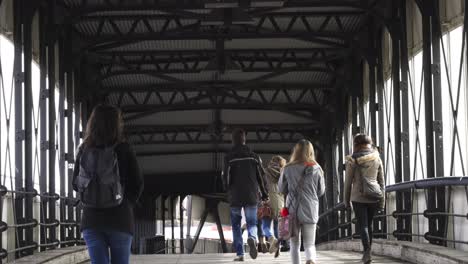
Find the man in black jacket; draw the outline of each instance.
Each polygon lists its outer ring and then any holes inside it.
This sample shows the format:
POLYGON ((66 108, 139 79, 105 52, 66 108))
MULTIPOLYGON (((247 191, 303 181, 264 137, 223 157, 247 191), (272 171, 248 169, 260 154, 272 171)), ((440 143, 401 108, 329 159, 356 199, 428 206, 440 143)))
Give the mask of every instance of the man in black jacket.
POLYGON ((268 200, 268 194, 263 179, 264 170, 259 156, 251 151, 249 147, 245 145, 246 140, 246 136, 244 131, 240 129, 235 129, 232 134, 233 149, 225 156, 223 176, 223 182, 229 197, 231 209, 231 219, 234 242, 234 246, 238 255, 233 261, 244 261, 244 255, 242 233, 241 229, 242 209, 244 209, 246 219, 248 234, 248 244, 250 249, 249 254, 254 259, 258 256, 257 245, 257 218, 258 192, 260 189, 261 195, 261 199, 264 201, 268 200))

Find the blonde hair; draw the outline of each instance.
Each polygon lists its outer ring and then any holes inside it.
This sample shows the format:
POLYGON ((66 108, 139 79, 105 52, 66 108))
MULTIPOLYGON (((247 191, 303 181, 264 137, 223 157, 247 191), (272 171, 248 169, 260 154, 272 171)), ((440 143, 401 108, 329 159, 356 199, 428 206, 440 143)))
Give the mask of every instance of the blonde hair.
POLYGON ((301 163, 308 162, 316 163, 315 152, 314 148, 311 142, 307 140, 303 139, 304 140, 301 140, 296 144, 294 148, 289 162, 288 165, 292 165, 301 163))
POLYGON ((281 156, 277 155, 272 157, 270 163, 277 163, 280 167, 281 168, 285 167, 286 163, 286 159, 285 159, 281 156))

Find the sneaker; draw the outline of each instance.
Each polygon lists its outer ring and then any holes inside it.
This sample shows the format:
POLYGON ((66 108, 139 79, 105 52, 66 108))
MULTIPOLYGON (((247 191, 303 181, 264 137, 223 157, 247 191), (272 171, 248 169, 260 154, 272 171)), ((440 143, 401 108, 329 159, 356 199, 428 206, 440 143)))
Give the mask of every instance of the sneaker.
POLYGON ((252 259, 256 259, 258 255, 257 247, 256 242, 251 236, 247 241, 249 248, 249 255, 250 255, 252 259))
POLYGON ((309 260, 305 262, 307 263, 305 264, 314 264, 316 263, 311 260, 309 260))
POLYGON ((238 256, 232 261, 237 262, 244 262, 244 256, 238 256))
POLYGON ((268 239, 269 245, 270 243, 269 253, 271 254, 276 252, 278 248, 279 244, 278 240, 273 236, 272 236, 268 239))

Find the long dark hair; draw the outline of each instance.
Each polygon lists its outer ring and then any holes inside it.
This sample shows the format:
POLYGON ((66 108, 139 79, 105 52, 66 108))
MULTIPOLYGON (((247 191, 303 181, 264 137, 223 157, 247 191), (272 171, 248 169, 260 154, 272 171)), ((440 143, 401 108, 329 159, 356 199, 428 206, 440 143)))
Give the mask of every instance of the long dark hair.
POLYGON ((112 145, 123 141, 123 122, 120 109, 111 105, 99 104, 93 110, 89 119, 87 123, 86 132, 83 144, 85 147, 106 146, 112 145))

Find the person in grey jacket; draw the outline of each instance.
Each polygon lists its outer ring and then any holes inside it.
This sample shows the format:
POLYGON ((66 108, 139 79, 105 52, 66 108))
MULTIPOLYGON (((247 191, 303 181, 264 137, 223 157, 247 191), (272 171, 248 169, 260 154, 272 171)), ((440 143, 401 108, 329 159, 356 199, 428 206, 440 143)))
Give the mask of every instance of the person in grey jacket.
POLYGON ((325 185, 323 171, 315 159, 315 152, 312 144, 307 140, 301 140, 295 146, 290 161, 283 170, 279 180, 279 191, 287 195, 286 204, 290 215, 294 215, 297 217, 299 234, 291 238, 291 256, 293 264, 298 264, 301 262, 300 255, 300 233, 302 233, 307 264, 314 264, 316 259, 315 241, 316 227, 319 217, 319 197, 325 193, 325 185), (305 179, 301 180, 302 176, 305 179))

